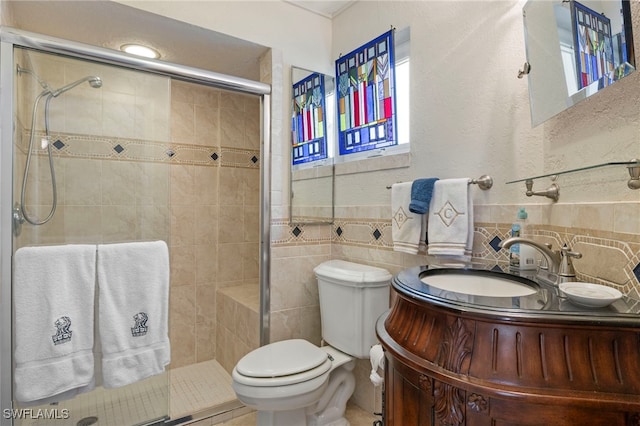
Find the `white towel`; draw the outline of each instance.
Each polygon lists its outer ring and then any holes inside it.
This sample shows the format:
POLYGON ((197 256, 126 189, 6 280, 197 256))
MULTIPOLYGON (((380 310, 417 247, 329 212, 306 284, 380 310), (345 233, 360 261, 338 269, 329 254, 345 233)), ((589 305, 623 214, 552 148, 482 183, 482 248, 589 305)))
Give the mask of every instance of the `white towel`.
POLYGON ((78 393, 90 390, 94 387, 94 359, 93 354, 94 328, 95 263, 96 245, 64 245, 54 246, 23 247, 16 251, 14 277, 15 333, 15 379, 14 398, 22 403, 45 402, 69 398, 78 393))
POLYGON ((470 259, 473 242, 473 206, 469 189, 469 178, 447 179, 437 181, 434 185, 434 191, 429 210, 428 233, 428 254, 436 256, 447 256, 465 260, 470 259))
POLYGON ((170 347, 168 335, 169 257, 167 245, 162 241, 98 245, 97 268, 99 295, 99 332, 102 351, 102 371, 103 387, 110 388, 124 386, 154 375, 161 373, 170 361, 170 347))
POLYGON ((425 243, 427 215, 412 213, 409 209, 409 205, 411 201, 411 195, 412 181, 405 183, 401 183, 393 184, 391 189, 392 223, 392 237, 394 250, 411 254, 416 254, 420 251, 424 251, 426 247, 425 243))

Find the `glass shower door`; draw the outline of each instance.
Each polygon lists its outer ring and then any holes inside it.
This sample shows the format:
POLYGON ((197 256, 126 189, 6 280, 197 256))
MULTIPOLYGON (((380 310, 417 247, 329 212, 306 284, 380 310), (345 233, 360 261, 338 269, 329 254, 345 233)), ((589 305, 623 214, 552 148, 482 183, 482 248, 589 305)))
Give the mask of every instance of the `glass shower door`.
MULTIPOLYGON (((14 147, 13 198, 15 215, 23 223, 14 231, 13 252, 25 247, 104 244, 143 241, 170 241, 170 171, 167 152, 170 135, 170 81, 167 77, 30 50, 14 48, 15 74, 14 80, 14 147)), ((76 396, 55 395, 43 401, 29 402, 14 400, 14 425, 146 425, 169 417, 169 384, 167 371, 123 387, 108 389, 101 386, 100 371, 96 368, 94 389, 81 389, 76 396)), ((66 339, 64 318, 60 324, 51 324, 51 338, 66 339)), ((14 298, 14 324, 26 315, 38 316, 42 312, 18 312, 14 298)), ((95 365, 99 367, 100 337, 95 334, 95 365)), ((36 388, 54 379, 45 376, 29 386, 36 388)), ((56 292, 51 288, 43 288, 43 293, 33 297, 48 300, 46 292, 56 292)), ((13 334, 14 348, 17 340, 29 337, 13 334)), ((75 329, 71 326, 66 323, 66 333, 75 329)))

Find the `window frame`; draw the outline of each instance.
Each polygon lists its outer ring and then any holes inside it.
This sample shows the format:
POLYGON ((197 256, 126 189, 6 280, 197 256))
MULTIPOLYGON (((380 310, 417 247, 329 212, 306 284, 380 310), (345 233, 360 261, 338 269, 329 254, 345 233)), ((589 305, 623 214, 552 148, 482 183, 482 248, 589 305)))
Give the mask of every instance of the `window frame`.
MULTIPOLYGON (((394 102, 394 107, 396 115, 395 119, 397 144, 391 146, 346 154, 340 154, 339 140, 336 140, 334 151, 335 154, 334 159, 335 164, 347 163, 376 157, 398 155, 410 152, 410 79, 410 27, 406 27, 401 30, 394 30, 394 62, 395 67, 394 72, 395 83, 394 88, 396 90, 394 102), (404 67, 408 81, 401 82, 400 86, 405 88, 402 94, 398 92, 398 67, 404 67)), ((339 120, 338 111, 335 112, 336 126, 338 128, 339 120)), ((338 131, 336 128, 335 132, 337 135, 338 131)))

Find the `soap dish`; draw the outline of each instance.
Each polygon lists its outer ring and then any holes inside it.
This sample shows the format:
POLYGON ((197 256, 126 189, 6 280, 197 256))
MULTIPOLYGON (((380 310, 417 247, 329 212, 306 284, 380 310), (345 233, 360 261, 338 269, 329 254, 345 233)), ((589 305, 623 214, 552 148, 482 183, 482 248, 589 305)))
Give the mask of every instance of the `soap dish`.
POLYGON ((622 298, 622 293, 619 291, 611 287, 591 283, 581 282, 567 282, 559 284, 559 288, 569 299, 569 300, 578 305, 588 307, 605 307, 622 298))

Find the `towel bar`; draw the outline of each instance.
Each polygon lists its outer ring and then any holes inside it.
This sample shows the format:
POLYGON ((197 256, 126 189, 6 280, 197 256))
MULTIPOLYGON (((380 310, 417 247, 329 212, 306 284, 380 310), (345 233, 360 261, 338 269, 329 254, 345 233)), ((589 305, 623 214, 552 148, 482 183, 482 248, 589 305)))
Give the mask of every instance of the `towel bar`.
MULTIPOLYGON (((480 187, 479 188, 483 190, 487 190, 491 188, 493 184, 493 179, 488 175, 483 175, 476 179, 469 179, 469 184, 476 184, 480 187)), ((391 189, 391 186, 386 186, 386 189, 391 189)))

